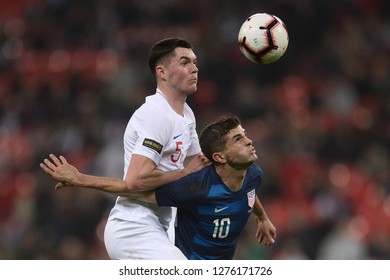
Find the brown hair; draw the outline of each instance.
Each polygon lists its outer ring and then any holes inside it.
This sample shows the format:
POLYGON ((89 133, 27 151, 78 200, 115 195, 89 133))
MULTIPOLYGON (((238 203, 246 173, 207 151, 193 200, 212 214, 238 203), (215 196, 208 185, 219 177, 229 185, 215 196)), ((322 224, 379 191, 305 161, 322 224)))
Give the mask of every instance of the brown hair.
POLYGON ((159 41, 153 45, 149 53, 148 58, 148 64, 150 69, 155 76, 156 72, 156 66, 163 58, 167 57, 173 53, 177 47, 181 47, 191 49, 193 49, 192 44, 188 41, 182 38, 177 37, 173 37, 171 38, 167 38, 159 41))

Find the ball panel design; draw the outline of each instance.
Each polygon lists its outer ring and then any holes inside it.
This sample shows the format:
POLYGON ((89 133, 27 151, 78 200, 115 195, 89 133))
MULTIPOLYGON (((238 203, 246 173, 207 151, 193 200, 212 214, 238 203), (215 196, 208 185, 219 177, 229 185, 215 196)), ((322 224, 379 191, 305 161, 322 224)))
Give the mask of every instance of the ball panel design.
POLYGON ((265 13, 257 13, 246 19, 239 30, 238 38, 239 48, 246 58, 255 63, 269 64, 274 62, 284 55, 288 45, 289 39, 287 30, 284 23, 276 16, 265 13))

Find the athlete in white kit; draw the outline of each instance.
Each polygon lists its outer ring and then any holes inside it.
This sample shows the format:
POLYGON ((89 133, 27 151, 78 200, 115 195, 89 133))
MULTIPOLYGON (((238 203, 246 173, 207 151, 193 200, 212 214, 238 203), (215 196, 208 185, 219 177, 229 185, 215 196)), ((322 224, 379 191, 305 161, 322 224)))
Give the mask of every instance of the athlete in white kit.
MULTIPOLYGON (((146 102, 134 113, 129 122, 124 135, 125 163, 125 181, 134 182, 134 187, 145 191, 143 186, 137 186, 138 176, 156 180, 152 187, 163 184, 162 178, 153 178, 152 174, 154 169, 165 171, 179 170, 183 169, 183 163, 186 156, 192 156, 200 153, 195 117, 189 106, 185 103, 187 96, 196 91, 198 71, 196 64, 196 57, 189 43, 178 39, 169 39, 158 43, 152 48, 149 58, 149 64, 157 79, 157 89, 156 94, 146 98, 146 102)), ((157 207, 156 204, 140 203, 124 196, 119 196, 109 216, 105 232, 105 244, 110 257, 114 259, 185 259, 184 255, 173 244, 173 230, 170 229, 171 241, 166 237, 169 224, 173 218, 171 208, 167 207, 157 207)), ((182 177, 173 172, 173 176, 182 177)))
MULTIPOLYGON (((180 178, 203 167, 205 162, 202 156, 197 133, 195 117, 191 109, 186 102, 187 97, 197 90, 198 70, 196 63, 197 59, 190 42, 181 38, 168 38, 158 42, 151 48, 148 60, 149 66, 156 78, 157 89, 155 94, 147 97, 145 102, 139 109, 135 111, 128 123, 124 136, 124 175, 123 180, 114 178, 93 176, 80 173, 70 180, 62 182, 50 168, 50 161, 44 160, 47 165, 41 164, 42 169, 60 181, 59 185, 63 184, 109 190, 110 188, 137 191, 151 190, 180 178)), ((111 211, 106 225, 104 238, 106 249, 111 259, 143 259, 147 260, 168 259, 186 259, 182 252, 174 246, 172 225, 175 218, 170 207, 160 207, 152 203, 145 203, 128 198, 125 191, 119 194, 115 204, 111 211)), ((51 154, 52 159, 59 160, 51 154)))

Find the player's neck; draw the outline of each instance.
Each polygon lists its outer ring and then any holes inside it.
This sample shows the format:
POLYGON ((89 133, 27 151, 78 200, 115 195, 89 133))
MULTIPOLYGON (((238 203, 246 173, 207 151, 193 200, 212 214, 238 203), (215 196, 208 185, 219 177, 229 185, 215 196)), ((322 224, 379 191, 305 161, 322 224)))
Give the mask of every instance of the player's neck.
POLYGON ((166 99, 173 110, 178 114, 182 116, 184 115, 184 105, 186 101, 186 95, 175 94, 172 90, 167 89, 159 88, 162 94, 166 99))
POLYGON ((216 166, 216 171, 219 175, 221 178, 223 182, 230 190, 234 191, 238 191, 242 186, 246 175, 247 169, 241 170, 234 169, 227 165, 223 165, 225 166, 216 166))

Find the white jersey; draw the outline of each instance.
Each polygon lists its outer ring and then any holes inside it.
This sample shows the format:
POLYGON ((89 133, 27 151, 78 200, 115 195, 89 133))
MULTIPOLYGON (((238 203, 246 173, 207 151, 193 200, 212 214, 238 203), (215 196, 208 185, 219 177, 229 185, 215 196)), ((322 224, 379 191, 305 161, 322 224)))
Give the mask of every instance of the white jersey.
MULTIPOLYGON (((165 171, 170 171, 182 169, 184 160, 187 156, 191 156, 201 152, 196 127, 195 117, 190 107, 186 103, 184 109, 184 116, 177 114, 171 107, 161 91, 157 89, 156 94, 146 97, 145 103, 138 109, 134 113, 128 123, 124 136, 124 178, 131 160, 132 154, 136 154, 144 156, 154 161, 158 169, 165 171)), ((123 221, 134 222, 137 226, 144 225, 148 228, 161 228, 167 232, 172 216, 172 209, 169 207, 159 207, 155 204, 151 203, 143 203, 123 196, 119 196, 109 216, 109 220, 118 219, 123 221)))

